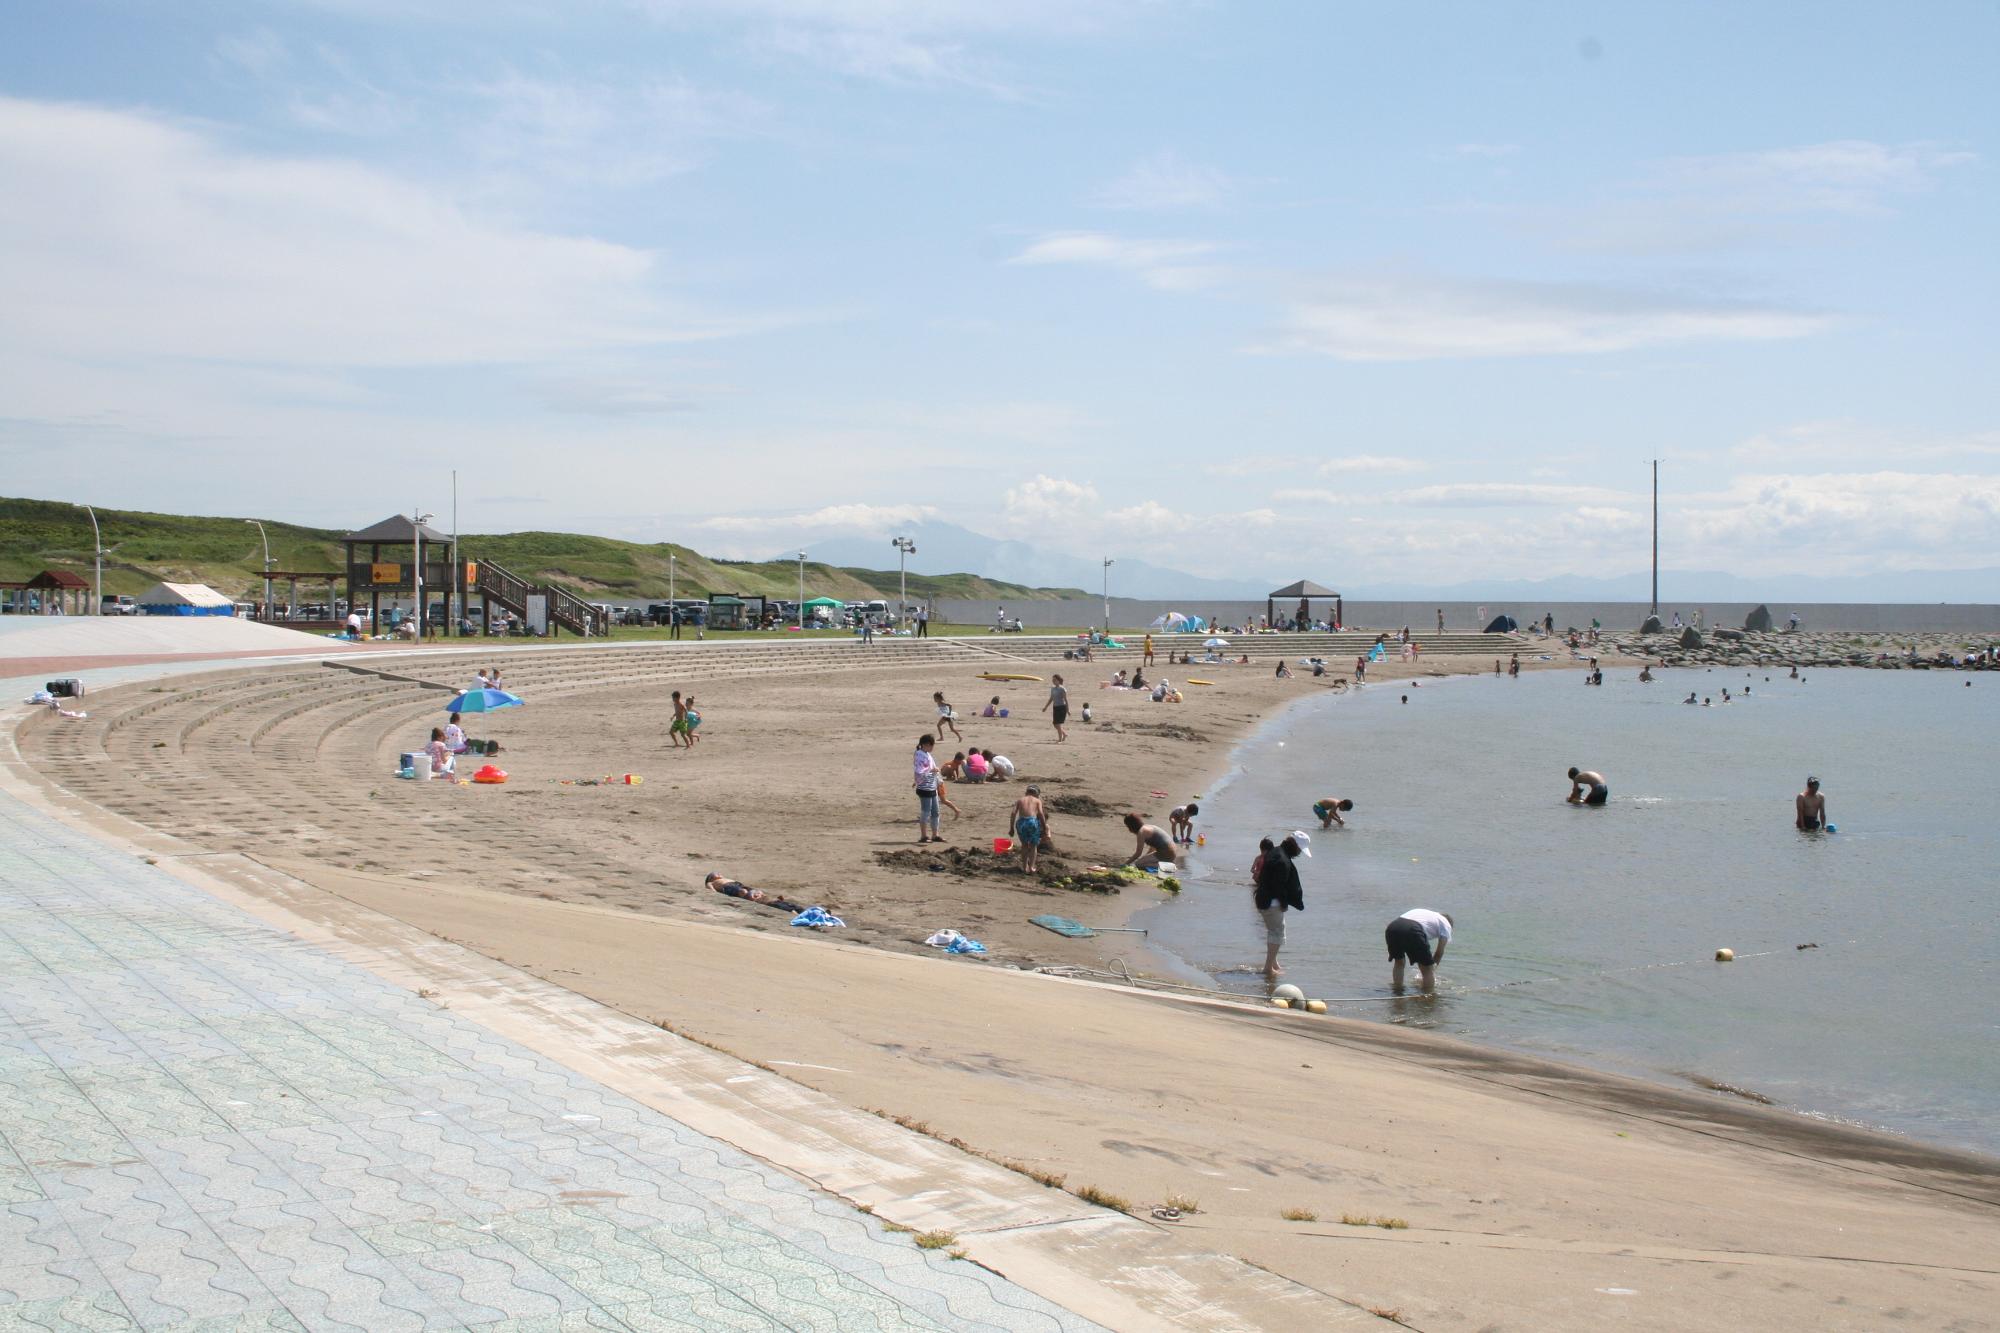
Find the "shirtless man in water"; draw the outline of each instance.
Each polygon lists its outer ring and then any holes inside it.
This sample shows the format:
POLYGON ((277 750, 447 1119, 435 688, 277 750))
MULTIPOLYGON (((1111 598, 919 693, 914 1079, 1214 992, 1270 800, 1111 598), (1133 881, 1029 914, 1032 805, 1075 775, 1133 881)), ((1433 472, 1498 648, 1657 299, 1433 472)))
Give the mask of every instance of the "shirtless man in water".
POLYGON ((1572 790, 1566 799, 1570 803, 1592 806, 1603 806, 1608 800, 1608 784, 1603 775, 1597 772, 1573 767, 1568 770, 1568 776, 1572 782, 1572 790), (1586 795, 1583 789, 1587 786, 1589 790, 1586 795))
POLYGON ((1795 799, 1795 824, 1798 829, 1807 831, 1823 829, 1827 825, 1826 810, 1826 801, 1817 778, 1809 776, 1804 790, 1795 799))

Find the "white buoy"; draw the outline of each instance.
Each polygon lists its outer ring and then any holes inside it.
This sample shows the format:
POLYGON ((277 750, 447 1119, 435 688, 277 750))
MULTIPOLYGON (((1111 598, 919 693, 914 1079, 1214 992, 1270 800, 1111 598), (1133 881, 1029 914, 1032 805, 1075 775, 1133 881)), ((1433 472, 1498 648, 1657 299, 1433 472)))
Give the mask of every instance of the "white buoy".
POLYGON ((1288 1001, 1302 1003, 1306 998, 1301 988, 1294 984, 1287 983, 1277 986, 1272 993, 1275 998, 1282 998, 1288 1001))

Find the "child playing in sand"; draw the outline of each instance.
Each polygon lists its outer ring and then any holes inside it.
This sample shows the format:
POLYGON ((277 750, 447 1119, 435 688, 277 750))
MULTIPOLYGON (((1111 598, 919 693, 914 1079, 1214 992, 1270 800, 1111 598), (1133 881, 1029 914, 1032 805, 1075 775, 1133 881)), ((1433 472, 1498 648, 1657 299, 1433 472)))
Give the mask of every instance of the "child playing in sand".
POLYGON ((679 747, 684 743, 691 749, 693 742, 689 730, 687 718, 688 707, 679 690, 672 692, 673 717, 669 731, 671 748, 679 747))
POLYGON ((967 754, 965 762, 965 778, 969 783, 983 783, 988 780, 989 766, 982 751, 975 749, 967 754))
POLYGON ((954 711, 941 691, 937 691, 933 696, 937 711, 938 726, 940 738, 945 730, 949 729, 955 739, 962 739, 962 735, 956 725, 954 711))
POLYGON ((1046 828, 1046 816, 1038 787, 1030 785, 1015 803, 1010 818, 1009 832, 1021 853, 1023 874, 1036 874, 1036 863, 1040 847, 1044 840, 1046 828))
POLYGON ((461 715, 454 711, 449 718, 448 723, 443 732, 443 739, 448 752, 455 755, 465 753, 468 748, 468 742, 461 725, 461 715))
POLYGON ((1192 845, 1194 841, 1193 820, 1199 813, 1199 806, 1195 803, 1191 802, 1170 811, 1169 817, 1170 833, 1174 841, 1184 845, 1192 845))
POLYGON ((1000 696, 993 696, 980 716, 987 718, 994 718, 1000 715, 1000 696))
POLYGON ((455 760, 447 749, 444 730, 440 728, 432 728, 430 741, 425 748, 430 761, 429 775, 433 778, 451 776, 455 769, 455 760))
POLYGON ((1081 721, 1085 724, 1093 724, 1093 718, 1091 704, 1087 702, 1081 707, 1081 721))
POLYGON ((994 782, 1009 781, 1015 776, 1015 765, 1009 757, 994 754, 991 750, 983 750, 981 753, 988 767, 988 781, 994 782))
POLYGON ((963 751, 955 753, 953 757, 941 766, 940 772, 943 777, 950 780, 963 780, 965 769, 966 757, 963 751))
POLYGON ((1314 815, 1320 818, 1323 829, 1339 826, 1344 827, 1345 822, 1341 813, 1351 810, 1354 804, 1351 799, 1330 797, 1321 797, 1312 807, 1314 815))

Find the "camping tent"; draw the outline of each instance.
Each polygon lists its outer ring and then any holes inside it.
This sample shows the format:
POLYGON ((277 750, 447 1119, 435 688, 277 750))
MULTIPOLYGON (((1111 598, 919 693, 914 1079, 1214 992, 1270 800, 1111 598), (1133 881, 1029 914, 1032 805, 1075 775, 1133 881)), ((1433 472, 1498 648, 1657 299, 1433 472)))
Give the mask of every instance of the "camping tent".
POLYGON ((1168 612, 1154 619, 1151 623, 1151 627, 1177 632, 1186 628, 1189 622, 1189 617, 1177 612, 1168 612))
POLYGON ((835 610, 844 608, 845 603, 837 599, 822 596, 809 599, 802 604, 804 608, 811 609, 823 607, 835 610))
POLYGON ((1503 614, 1494 618, 1485 628, 1485 633, 1506 633, 1513 632, 1518 629, 1518 625, 1514 618, 1503 614))
POLYGON ((204 585, 167 583, 161 582, 136 599, 143 613, 149 615, 204 616, 233 616, 236 608, 230 599, 204 585))

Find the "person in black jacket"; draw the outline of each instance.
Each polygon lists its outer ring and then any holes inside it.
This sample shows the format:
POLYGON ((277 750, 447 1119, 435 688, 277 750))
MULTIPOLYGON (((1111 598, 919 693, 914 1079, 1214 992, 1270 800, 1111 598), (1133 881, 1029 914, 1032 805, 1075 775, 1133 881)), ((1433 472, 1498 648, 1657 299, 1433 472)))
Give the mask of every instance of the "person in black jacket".
POLYGON ((1295 861, 1301 854, 1309 857, 1311 852, 1301 844, 1309 840, 1303 833, 1294 833, 1263 853, 1259 858, 1254 903, 1264 922, 1267 936, 1267 952, 1264 973, 1267 979, 1274 982, 1283 971, 1277 960, 1285 935, 1284 913, 1288 910, 1303 912, 1304 908, 1301 884, 1295 861))

